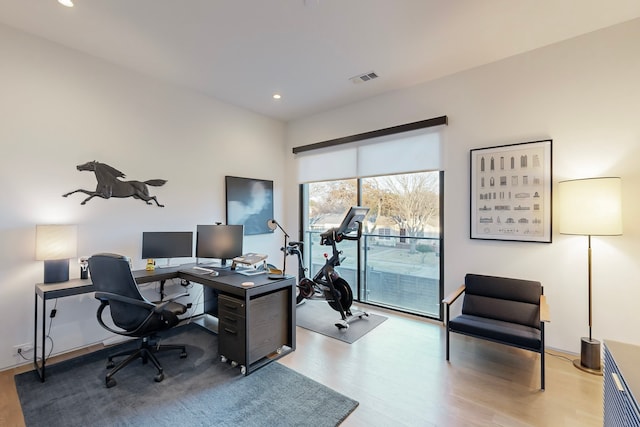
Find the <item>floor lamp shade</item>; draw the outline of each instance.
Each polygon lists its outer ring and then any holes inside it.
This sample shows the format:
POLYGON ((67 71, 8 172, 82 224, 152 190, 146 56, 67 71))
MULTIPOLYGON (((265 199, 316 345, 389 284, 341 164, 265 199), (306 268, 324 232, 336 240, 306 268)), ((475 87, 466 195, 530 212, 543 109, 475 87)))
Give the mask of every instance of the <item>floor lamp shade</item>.
POLYGON ((69 280, 69 259, 77 257, 77 225, 36 225, 36 260, 44 260, 44 283, 52 283, 65 281, 69 280))
POLYGON ((605 177, 563 181, 559 183, 559 230, 561 234, 584 235, 588 236, 588 286, 589 336, 581 338, 581 348, 580 359, 574 360, 574 365, 578 368, 590 373, 602 375, 600 356, 601 350, 599 341, 592 338, 592 259, 591 236, 622 235, 621 196, 621 178, 605 177))
POLYGON ((605 177, 607 178, 594 178, 563 181, 559 183, 559 199, 560 203, 559 212, 559 230, 561 234, 586 235, 622 235, 621 196, 621 178, 605 177))

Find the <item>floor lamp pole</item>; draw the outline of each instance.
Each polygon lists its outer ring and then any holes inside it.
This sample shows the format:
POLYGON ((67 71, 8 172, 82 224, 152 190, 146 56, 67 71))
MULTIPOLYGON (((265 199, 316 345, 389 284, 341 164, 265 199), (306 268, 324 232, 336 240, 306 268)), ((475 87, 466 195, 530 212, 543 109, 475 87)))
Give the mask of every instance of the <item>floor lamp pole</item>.
POLYGON ((591 235, 588 235, 588 293, 589 315, 589 340, 592 341, 592 254, 591 239, 591 235))
POLYGON ((588 324, 589 328, 589 336, 581 338, 581 349, 580 358, 573 361, 574 366, 584 371, 597 375, 602 375, 601 362, 601 345, 599 341, 592 338, 592 258, 591 235, 588 235, 588 310, 589 320, 588 324))

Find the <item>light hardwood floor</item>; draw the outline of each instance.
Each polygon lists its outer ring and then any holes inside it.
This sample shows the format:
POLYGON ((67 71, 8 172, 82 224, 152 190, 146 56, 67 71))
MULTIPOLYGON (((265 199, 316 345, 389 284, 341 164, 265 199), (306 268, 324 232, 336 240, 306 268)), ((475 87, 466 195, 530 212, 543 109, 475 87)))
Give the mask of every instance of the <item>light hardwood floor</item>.
MULTIPOLYGON (((346 427, 405 426, 510 426, 602 426, 602 378, 576 370, 567 355, 551 351, 546 356, 546 391, 539 391, 539 356, 530 352, 452 334, 450 363, 444 361, 444 327, 436 322, 367 306, 369 312, 387 316, 388 320, 352 345, 297 327, 297 350, 281 359, 281 363, 360 402, 359 406, 342 425, 346 427)), ((28 365, 0 372, 0 427, 24 426, 22 415, 12 376, 32 368, 28 365)), ((94 347, 57 358, 64 358, 95 350, 94 347)))

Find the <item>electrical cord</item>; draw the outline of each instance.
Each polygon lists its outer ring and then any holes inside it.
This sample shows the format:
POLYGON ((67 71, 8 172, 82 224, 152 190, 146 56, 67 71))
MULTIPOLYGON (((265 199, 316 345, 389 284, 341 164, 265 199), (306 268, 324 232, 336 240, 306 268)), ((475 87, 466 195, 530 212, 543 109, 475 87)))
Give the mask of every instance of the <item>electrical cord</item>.
POLYGON ((545 354, 561 359, 563 359, 566 361, 573 363, 573 360, 563 355, 552 353, 548 351, 545 351, 545 354))
MULTIPOLYGON (((196 307, 199 305, 200 300, 202 297, 204 293, 204 289, 205 288, 201 287, 201 290, 197 297, 195 301, 192 305, 190 310, 192 311, 189 316, 186 323, 189 324, 193 318, 196 307)), ((191 287, 193 287, 193 284, 191 284, 191 287)))
MULTIPOLYGON (((48 329, 46 333, 45 337, 51 344, 48 354, 45 357, 45 361, 49 359, 53 351, 54 346, 54 342, 51 336, 51 332, 53 320, 57 313, 57 307, 58 301, 57 297, 54 301, 54 308, 51 310, 49 318, 50 318, 49 323, 48 329)), ((34 343, 33 349, 28 351, 36 351, 36 360, 42 361, 42 358, 37 358, 37 343, 34 343)), ((22 351, 17 353, 20 355, 22 359, 29 361, 31 359, 25 357, 22 351)), ((45 344, 45 350, 46 348, 46 342, 45 344)))

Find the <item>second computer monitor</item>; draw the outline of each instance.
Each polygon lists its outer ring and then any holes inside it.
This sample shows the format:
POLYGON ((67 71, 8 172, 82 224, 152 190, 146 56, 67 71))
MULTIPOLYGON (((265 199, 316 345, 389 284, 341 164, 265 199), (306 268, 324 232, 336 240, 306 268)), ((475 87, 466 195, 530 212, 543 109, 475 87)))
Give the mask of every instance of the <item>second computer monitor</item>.
POLYGON ((142 259, 166 259, 168 266, 173 258, 187 257, 189 258, 193 256, 193 232, 142 232, 142 259))
POLYGON ((220 225, 197 225, 196 246, 196 258, 202 258, 221 259, 221 266, 225 266, 228 259, 234 258, 243 254, 243 225, 220 225))

